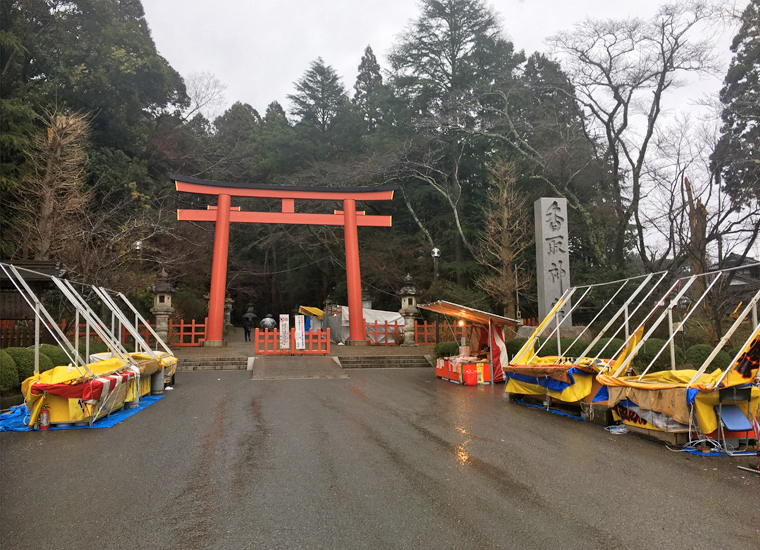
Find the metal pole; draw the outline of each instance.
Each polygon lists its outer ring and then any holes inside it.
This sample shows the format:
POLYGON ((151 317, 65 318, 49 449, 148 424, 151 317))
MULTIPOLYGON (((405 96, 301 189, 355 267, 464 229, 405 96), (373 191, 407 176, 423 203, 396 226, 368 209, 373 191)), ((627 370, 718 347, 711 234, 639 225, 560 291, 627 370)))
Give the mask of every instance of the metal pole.
POLYGON ((671 362, 671 370, 676 370, 675 365, 675 347, 673 335, 674 335, 673 315, 672 313, 673 307, 668 307, 668 320, 670 356, 671 362))
POLYGON ((516 304, 515 315, 517 319, 521 318, 520 312, 519 299, 518 277, 517 270, 517 266, 518 265, 514 264, 515 284, 515 292, 516 304))
POLYGON ((79 342, 80 322, 79 311, 78 308, 75 312, 75 328, 74 335, 75 341, 74 343, 76 354, 79 355, 79 342))
POLYGON ((86 330, 85 359, 85 364, 89 363, 90 351, 90 326, 89 317, 86 317, 86 330))
POLYGON ((38 302, 35 306, 35 333, 34 356, 34 371, 35 375, 39 374, 39 356, 40 334, 40 305, 38 302))

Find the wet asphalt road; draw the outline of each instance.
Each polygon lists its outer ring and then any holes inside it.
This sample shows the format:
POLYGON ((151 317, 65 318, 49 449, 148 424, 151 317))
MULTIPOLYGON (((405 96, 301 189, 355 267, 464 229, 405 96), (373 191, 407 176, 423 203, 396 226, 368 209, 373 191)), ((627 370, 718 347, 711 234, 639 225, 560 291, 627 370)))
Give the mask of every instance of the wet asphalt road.
POLYGON ((349 370, 350 379, 251 381, 249 372, 178 372, 176 389, 154 405, 111 429, 0 434, 0 546, 1 550, 91 548, 116 549, 449 549, 483 548, 528 549, 687 549, 754 549, 760 547, 760 477, 737 469, 750 459, 707 459, 669 451, 663 446, 631 436, 611 435, 601 428, 505 401, 502 386, 460 387, 434 378, 433 369, 349 370))

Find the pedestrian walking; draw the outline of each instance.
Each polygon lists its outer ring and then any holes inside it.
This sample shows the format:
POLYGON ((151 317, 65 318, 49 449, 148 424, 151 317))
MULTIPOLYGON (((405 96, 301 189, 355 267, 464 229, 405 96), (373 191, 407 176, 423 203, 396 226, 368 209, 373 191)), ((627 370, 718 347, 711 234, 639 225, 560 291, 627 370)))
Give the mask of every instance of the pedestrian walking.
POLYGON ((251 333, 252 323, 250 319, 251 318, 246 317, 243 322, 244 336, 246 342, 250 342, 251 340, 251 333))
POLYGON ((267 330, 276 329, 277 323, 274 318, 272 314, 267 314, 265 318, 260 322, 261 329, 267 330))

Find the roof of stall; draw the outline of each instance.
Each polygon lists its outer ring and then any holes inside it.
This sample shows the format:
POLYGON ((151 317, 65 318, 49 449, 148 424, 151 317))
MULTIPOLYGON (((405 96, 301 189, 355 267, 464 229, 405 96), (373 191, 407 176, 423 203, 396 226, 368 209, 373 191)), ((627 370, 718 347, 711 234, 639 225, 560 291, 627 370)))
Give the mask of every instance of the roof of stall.
POLYGON ((324 314, 323 310, 315 307, 303 306, 299 306, 299 314, 305 314, 311 316, 316 316, 319 320, 323 320, 324 314))
POLYGON ((429 304, 419 305, 416 307, 448 316, 462 319, 476 323, 487 325, 490 321, 497 325, 508 326, 515 326, 520 325, 518 321, 491 313, 485 312, 465 306, 445 301, 439 301, 429 304))

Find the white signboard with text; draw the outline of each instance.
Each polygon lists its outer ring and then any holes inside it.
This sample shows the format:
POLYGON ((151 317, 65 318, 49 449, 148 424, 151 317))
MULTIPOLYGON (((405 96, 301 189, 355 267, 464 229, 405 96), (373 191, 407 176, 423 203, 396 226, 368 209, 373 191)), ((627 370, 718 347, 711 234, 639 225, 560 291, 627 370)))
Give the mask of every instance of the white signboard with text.
POLYGON ((290 339, 289 314, 280 314, 279 317, 280 345, 280 349, 290 349, 290 339))
POLYGON ((306 349, 305 342, 305 337, 304 333, 305 321, 303 315, 295 315, 295 341, 297 350, 302 350, 306 349))

